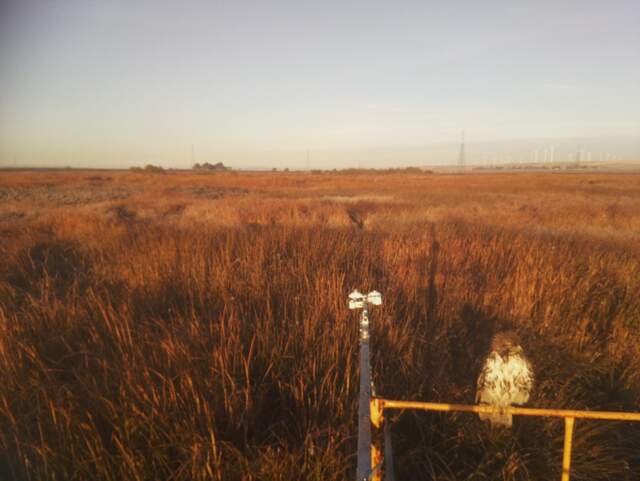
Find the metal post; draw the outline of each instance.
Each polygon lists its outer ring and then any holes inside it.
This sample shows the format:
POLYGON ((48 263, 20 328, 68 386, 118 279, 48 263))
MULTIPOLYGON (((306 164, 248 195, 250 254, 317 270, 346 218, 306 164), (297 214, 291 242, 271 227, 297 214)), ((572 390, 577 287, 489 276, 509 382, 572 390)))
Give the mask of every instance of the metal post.
POLYGON ((379 305, 383 302, 380 293, 376 291, 363 294, 356 290, 349 295, 349 309, 362 309, 362 313, 359 326, 359 353, 360 357, 359 372, 360 379, 358 417, 358 441, 357 464, 357 481, 369 481, 372 472, 371 402, 372 390, 370 359, 370 347, 369 342, 370 338, 368 308, 369 304, 374 305, 379 305))
POLYGON ((393 455, 391 435, 391 427, 389 422, 384 423, 384 459, 385 481, 395 481, 395 475, 393 463, 393 455))
POLYGON ((384 422, 383 402, 378 398, 372 398, 370 404, 371 424, 373 428, 372 434, 371 455, 371 466, 372 472, 370 476, 371 481, 382 481, 382 469, 384 461, 384 454, 382 448, 382 440, 383 436, 382 429, 384 422))
POLYGON ((561 481, 569 481, 570 479, 571 452, 572 448, 572 439, 574 423, 574 417, 566 417, 565 420, 565 428, 564 447, 563 451, 562 474, 561 481))
POLYGON ((360 361, 360 382, 358 420, 358 443, 357 466, 357 481, 363 481, 368 480, 371 469, 371 430, 370 411, 371 383, 369 339, 370 335, 369 330, 368 308, 366 298, 363 303, 363 308, 360 322, 359 333, 360 361))

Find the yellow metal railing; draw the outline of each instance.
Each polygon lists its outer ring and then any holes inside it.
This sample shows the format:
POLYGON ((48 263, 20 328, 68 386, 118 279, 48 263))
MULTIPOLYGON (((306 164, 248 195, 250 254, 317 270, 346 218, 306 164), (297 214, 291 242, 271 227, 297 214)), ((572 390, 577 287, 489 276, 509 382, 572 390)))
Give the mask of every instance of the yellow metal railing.
MULTIPOLYGON (((382 428, 384 421, 384 411, 388 409, 414 409, 432 411, 510 414, 515 415, 545 417, 560 417, 565 419, 565 431, 561 481, 569 481, 570 477, 572 441, 575 419, 587 419, 625 421, 640 421, 640 413, 621 412, 527 408, 514 406, 503 408, 487 405, 469 405, 407 401, 391 400, 380 398, 371 398, 371 423, 377 432, 382 428)), ((382 480, 382 469, 384 465, 384 455, 380 445, 380 436, 377 435, 371 445, 371 459, 372 469, 371 480, 378 481, 382 480)), ((390 436, 385 436, 385 443, 390 443, 390 436)), ((394 476, 387 473, 387 480, 392 480, 394 476)), ((390 447, 384 451, 391 453, 390 447)))
POLYGON ((570 477, 573 430, 576 419, 587 419, 625 421, 640 421, 640 413, 572 410, 528 408, 512 406, 503 408, 489 405, 469 405, 390 400, 373 396, 373 387, 370 362, 370 339, 368 305, 379 305, 383 302, 380 293, 375 290, 365 295, 356 290, 349 295, 349 309, 362 309, 359 327, 360 365, 360 383, 358 417, 358 444, 356 476, 358 481, 381 481, 383 470, 387 481, 394 481, 392 444, 389 424, 384 424, 384 410, 389 409, 414 409, 432 411, 510 414, 518 416, 557 417, 564 418, 565 426, 561 481, 569 481, 570 477), (381 443, 384 437, 384 451, 381 443))

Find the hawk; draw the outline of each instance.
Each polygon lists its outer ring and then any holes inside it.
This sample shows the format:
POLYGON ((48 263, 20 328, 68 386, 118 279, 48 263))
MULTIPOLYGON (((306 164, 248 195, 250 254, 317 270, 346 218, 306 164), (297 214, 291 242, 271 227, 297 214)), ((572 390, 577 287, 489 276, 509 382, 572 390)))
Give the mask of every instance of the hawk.
MULTIPOLYGON (((505 331, 496 334, 493 338, 491 344, 491 351, 485 360, 480 374, 477 381, 476 403, 502 407, 523 404, 528 401, 533 387, 534 376, 531 364, 523 352, 518 335, 513 331, 505 331)), ((512 427, 512 414, 479 413, 480 420, 488 420, 492 426, 512 427)))

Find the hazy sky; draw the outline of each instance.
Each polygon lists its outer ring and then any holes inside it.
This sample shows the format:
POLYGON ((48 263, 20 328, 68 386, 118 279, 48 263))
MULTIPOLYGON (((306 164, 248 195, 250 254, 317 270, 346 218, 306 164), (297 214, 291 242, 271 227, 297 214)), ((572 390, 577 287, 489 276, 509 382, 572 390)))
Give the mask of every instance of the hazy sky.
POLYGON ((466 1, 317 1, 0 0, 0 164, 50 163, 66 165, 126 166, 149 162, 178 166, 190 166, 193 144, 196 161, 222 161, 238 167, 305 164, 307 148, 314 168, 375 160, 392 163, 427 163, 439 160, 432 157, 402 158, 409 147, 456 142, 463 128, 470 143, 531 139, 604 139, 605 148, 615 151, 617 138, 633 146, 626 156, 640 154, 640 107, 640 0, 466 1))

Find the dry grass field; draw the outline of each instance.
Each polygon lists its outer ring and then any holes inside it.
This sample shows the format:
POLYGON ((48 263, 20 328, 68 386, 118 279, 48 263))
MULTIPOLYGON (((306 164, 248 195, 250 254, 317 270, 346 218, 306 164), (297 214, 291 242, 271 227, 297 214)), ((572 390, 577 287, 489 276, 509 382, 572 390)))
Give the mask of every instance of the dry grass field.
MULTIPOLYGON (((475 381, 493 330, 511 326, 520 332, 538 376, 531 406, 640 411, 640 175, 538 174, 426 175, 411 173, 296 174, 292 173, 147 174, 142 172, 0 172, 0 479, 63 481, 86 480, 347 480, 355 475, 357 392, 357 314, 347 309, 346 297, 353 288, 380 290, 385 303, 373 312, 373 368, 377 391, 389 398, 474 403, 475 381)), ((512 431, 492 431, 471 414, 394 413, 395 469, 400 480, 559 480, 564 426, 559 419, 516 418, 512 431)), ((640 425, 584 421, 576 423, 572 480, 640 480, 640 425)))

